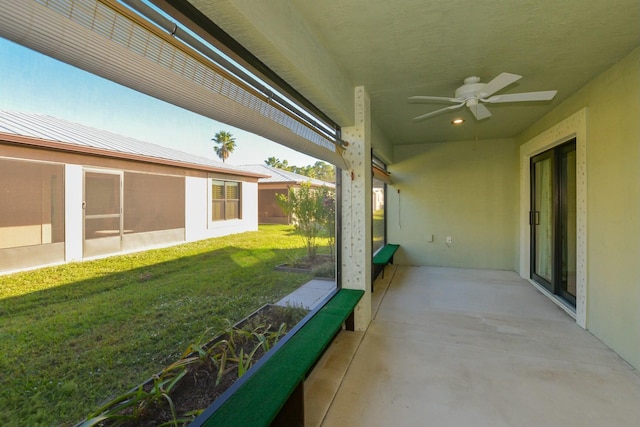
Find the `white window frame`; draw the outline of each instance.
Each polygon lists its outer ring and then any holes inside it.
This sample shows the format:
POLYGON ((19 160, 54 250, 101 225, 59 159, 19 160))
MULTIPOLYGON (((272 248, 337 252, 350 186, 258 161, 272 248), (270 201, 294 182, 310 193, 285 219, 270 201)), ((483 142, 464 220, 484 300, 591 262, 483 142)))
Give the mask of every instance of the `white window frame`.
MULTIPOLYGON (((208 224, 211 226, 222 223, 232 221, 241 221, 243 217, 242 188, 242 181, 229 180, 227 179, 213 177, 209 177, 207 181, 208 186, 207 187, 208 194, 207 198, 208 208, 208 224), (214 200, 212 188, 214 182, 220 182, 224 184, 225 206, 225 212, 224 214, 225 218, 219 219, 213 219, 213 211, 212 204, 214 200), (228 201, 237 201, 238 205, 238 216, 233 218, 226 218, 226 205, 228 201), (238 199, 227 199, 227 183, 233 183, 238 185, 238 199)), ((219 201, 223 199, 215 199, 219 201)))

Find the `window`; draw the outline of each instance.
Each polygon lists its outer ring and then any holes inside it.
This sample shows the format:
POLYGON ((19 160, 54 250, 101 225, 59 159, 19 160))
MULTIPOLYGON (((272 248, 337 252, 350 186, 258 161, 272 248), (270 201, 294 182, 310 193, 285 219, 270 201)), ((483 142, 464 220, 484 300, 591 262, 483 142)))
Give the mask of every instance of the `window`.
POLYGON ((240 198, 241 190, 241 185, 239 182, 215 180, 211 180, 211 221, 217 221, 235 219, 241 219, 241 214, 240 198))
MULTIPOLYGON (((257 208, 258 178, 226 173, 216 166, 209 175, 194 168, 188 168, 181 177, 163 175, 154 171, 183 174, 177 168, 183 158, 156 147, 153 151, 163 159, 177 164, 160 166, 137 162, 138 153, 118 159, 119 155, 91 159, 75 154, 53 152, 38 154, 39 158, 57 159, 70 165, 45 165, 31 168, 33 162, 16 162, 7 166, 0 160, 0 246, 6 244, 11 246, 0 250, 0 271, 49 263, 133 251, 185 240, 219 237, 254 229, 257 208), (64 243, 65 209, 65 183, 69 189, 67 218, 69 242, 64 243), (185 213, 185 201, 189 203, 189 208, 185 213), (127 166, 136 171, 124 171, 127 166), (65 182, 65 167, 69 177, 65 182)), ((223 326, 225 317, 234 322, 258 309, 267 302, 276 303, 302 286, 314 292, 311 300, 307 292, 298 292, 289 299, 294 312, 300 312, 299 306, 324 301, 320 293, 330 293, 337 287, 334 280, 308 282, 311 275, 274 271, 276 265, 299 259, 304 250, 303 244, 291 226, 277 226, 251 234, 249 242, 257 248, 251 252, 265 253, 269 256, 248 256, 244 249, 221 252, 218 242, 201 242, 198 247, 208 249, 202 256, 177 248, 178 257, 158 263, 159 270, 145 262, 147 255, 134 255, 132 261, 134 280, 161 298, 156 305, 160 310, 175 300, 181 305, 179 310, 163 309, 163 313, 176 312, 178 316, 188 312, 199 313, 196 317, 211 319, 208 325, 223 326), (228 283, 239 284, 232 292, 219 293, 228 283), (185 255, 198 261, 184 264, 185 255), (195 278, 191 284, 185 281, 187 276, 195 278), (278 286, 264 286, 266 280, 278 286), (245 274, 246 280, 238 280, 240 274, 245 274), (175 293, 175 282, 182 284, 175 293), (189 294, 185 297, 183 288, 188 288, 189 294), (195 287, 195 283, 202 284, 200 291, 195 287), (190 272, 185 276, 183 266, 190 272), (207 281, 198 279, 207 276, 207 281)), ((45 104, 61 106, 54 114, 75 122, 156 143, 163 143, 207 158, 211 151, 196 153, 203 144, 198 143, 199 127, 211 130, 212 124, 201 116, 177 109, 151 98, 140 96, 134 92, 41 57, 46 63, 41 67, 22 60, 33 52, 24 51, 16 57, 18 82, 23 81, 25 68, 47 70, 42 75, 55 76, 55 82, 45 79, 41 88, 66 88, 49 93, 28 81, 29 97, 17 90, 15 100, 26 99, 26 103, 17 103, 29 111, 45 104), (105 102, 82 103, 88 98, 71 94, 86 93, 85 88, 105 102), (185 127, 172 136, 172 126, 178 124, 185 127), (135 114, 143 110, 148 114, 135 114)), ((114 78, 115 74, 100 66, 87 65, 95 58, 98 51, 105 53, 106 65, 116 65, 131 87, 153 87, 165 94, 165 98, 184 107, 189 103, 196 105, 195 111, 217 112, 223 109, 202 107, 215 99, 223 104, 229 92, 239 93, 242 102, 228 103, 225 114, 244 126, 256 128, 269 119, 267 115, 254 124, 257 113, 245 114, 245 110, 256 111, 242 105, 256 102, 226 80, 211 81, 188 62, 172 56, 169 50, 135 42, 138 31, 132 30, 118 17, 113 20, 115 44, 98 50, 86 46, 85 40, 106 40, 102 35, 85 37, 75 31, 75 24, 63 43, 79 40, 81 46, 73 50, 78 57, 87 60, 85 68, 114 78), (139 61, 141 49, 153 55, 160 51, 162 65, 152 67, 166 77, 161 77, 149 68, 150 60, 139 61), (129 62, 123 53, 122 31, 133 40, 134 59, 129 62), (192 97, 179 84, 190 78, 195 81, 186 84, 195 91, 192 97), (217 85, 225 92, 219 95, 208 89, 217 85), (136 84, 134 74, 142 77, 136 84), (114 63, 128 64, 123 68, 114 63)), ((95 409, 94 402, 105 400, 119 387, 124 393, 139 381, 130 377, 127 384, 113 384, 103 381, 103 390, 90 390, 72 375, 64 379, 80 385, 73 393, 52 398, 43 410, 52 425, 71 424, 95 409), (73 411, 55 411, 61 400, 74 400, 73 411)), ((88 19, 93 26, 92 12, 110 14, 106 3, 93 0, 51 0, 25 3, 25 9, 18 13, 32 18, 31 10, 40 11, 50 6, 54 20, 44 20, 44 27, 59 29, 65 25, 54 17, 60 11, 76 10, 70 16, 88 19), (97 6, 87 12, 86 4, 97 6)), ((148 353, 164 358, 176 352, 176 343, 202 342, 213 332, 198 322, 184 322, 176 329, 171 331, 171 339, 154 339, 148 353)), ((114 336, 127 338, 120 331, 141 335, 132 329, 139 309, 149 306, 149 292, 132 292, 118 311, 118 319, 105 319, 105 325, 115 331, 114 336)), ((321 255, 331 260, 317 267, 314 275, 335 278, 336 268, 333 240, 335 227, 330 227, 329 237, 322 236, 321 255)), ((288 130, 279 122, 266 122, 266 135, 277 141, 283 140, 290 145, 305 141, 304 128, 288 130)), ((134 368, 140 375, 139 382, 158 370, 156 357, 145 357, 136 361, 134 368)), ((55 306, 53 311, 43 305, 39 322, 29 322, 26 335, 37 337, 40 324, 47 326, 47 316, 65 310, 55 306)), ((103 353, 118 354, 127 359, 126 338, 106 341, 103 353)), ((94 365, 90 354, 83 354, 78 358, 60 358, 59 363, 94 365)), ((108 302, 123 289, 106 289, 103 285, 91 287, 108 302)), ((320 146, 307 151, 323 153, 338 163, 344 162, 337 151, 320 146)), ((110 259, 104 274, 91 284, 108 283, 117 273, 110 266, 115 266, 110 259)), ((52 334, 49 344, 68 348, 73 337, 52 334)), ((5 388, 30 382, 25 376, 11 375, 13 382, 5 388)), ((19 360, 21 355, 18 348, 2 357, 8 361, 19 360)), ((269 96, 268 101, 260 100, 259 105, 270 107, 267 111, 280 110, 269 96)), ((99 330, 103 323, 91 313, 97 310, 85 310, 99 330)), ((105 150, 120 151, 125 146, 109 143, 103 146, 105 150)), ((162 321, 170 326, 177 322, 165 315, 162 321)), ((64 136, 77 137, 70 125, 64 136)), ((62 39, 48 36, 43 33, 42 40, 57 41, 62 39)), ((38 345, 37 339, 24 344, 33 348, 38 345)), ((35 42, 45 52, 61 51, 47 48, 35 42)), ((0 348, 9 347, 6 340, 0 340, 0 348)), ((61 53, 58 57, 71 61, 69 56, 61 53)), ((37 293, 37 289, 29 287, 25 292, 37 293)), ((20 32, 29 26, 16 25, 20 32)), ((290 330, 296 321, 287 321, 290 330)), ((33 402, 26 401, 24 407, 33 406, 33 402)), ((92 266, 79 263, 81 269, 92 266)), ((0 405, 6 406, 7 402, 0 399, 0 405)), ((6 156, 3 140, 2 155, 6 156)), ((165 34, 167 39, 173 39, 172 35, 165 34)), ((158 322, 158 331, 164 327, 158 322)), ((112 26, 102 27, 112 31, 112 26)), ((28 151, 19 147, 18 152, 28 151)))

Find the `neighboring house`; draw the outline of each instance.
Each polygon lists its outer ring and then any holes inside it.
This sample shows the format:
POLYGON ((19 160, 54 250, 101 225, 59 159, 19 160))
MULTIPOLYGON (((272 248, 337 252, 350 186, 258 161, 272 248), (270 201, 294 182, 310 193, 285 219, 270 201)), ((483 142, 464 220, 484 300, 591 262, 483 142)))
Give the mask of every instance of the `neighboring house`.
POLYGON ((47 116, 25 113, 0 111, 0 272, 4 272, 189 241, 197 240, 257 229, 257 180, 265 175, 167 148, 47 116))
POLYGON ((241 166, 246 170, 256 174, 268 175, 268 177, 260 178, 258 181, 259 194, 258 199, 258 220, 260 224, 287 224, 292 223, 290 219, 282 210, 277 203, 277 194, 287 194, 290 188, 299 188, 301 184, 306 182, 310 183, 312 187, 327 187, 335 190, 335 184, 301 175, 296 173, 265 165, 263 164, 241 166))

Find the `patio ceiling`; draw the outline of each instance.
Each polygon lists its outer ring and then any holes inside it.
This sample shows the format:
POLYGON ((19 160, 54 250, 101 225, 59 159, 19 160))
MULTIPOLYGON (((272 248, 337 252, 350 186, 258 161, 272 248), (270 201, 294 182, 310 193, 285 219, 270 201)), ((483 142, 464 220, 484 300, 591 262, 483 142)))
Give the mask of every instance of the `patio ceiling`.
POLYGON ((514 137, 640 44, 640 2, 636 0, 619 0, 613 3, 596 0, 523 0, 516 2, 497 0, 405 0, 401 1, 341 0, 276 0, 267 2, 190 0, 192 4, 238 41, 340 125, 349 126, 352 119, 339 92, 352 94, 353 86, 364 85, 370 95, 373 121, 392 145, 460 140, 514 137), (516 73, 524 77, 499 93, 511 93, 555 89, 559 92, 553 101, 540 103, 494 104, 489 107, 494 116, 477 122, 466 108, 414 123, 411 118, 446 106, 441 104, 409 104, 406 98, 413 95, 430 95, 451 97, 467 76, 480 76, 485 83, 502 72, 516 73), (324 67, 340 79, 324 80, 313 70, 324 67), (455 117, 466 119, 464 126, 453 127, 449 122, 455 117))

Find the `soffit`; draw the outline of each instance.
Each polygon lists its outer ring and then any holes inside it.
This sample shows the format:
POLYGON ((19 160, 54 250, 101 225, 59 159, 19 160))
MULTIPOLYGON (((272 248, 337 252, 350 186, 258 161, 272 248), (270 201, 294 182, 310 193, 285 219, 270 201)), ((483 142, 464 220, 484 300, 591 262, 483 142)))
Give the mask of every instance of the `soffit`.
MULTIPOLYGON (((266 3, 284 18, 275 18, 264 10, 257 10, 253 1, 236 1, 190 0, 193 4, 319 107, 343 126, 351 125, 343 97, 326 95, 339 92, 321 75, 338 73, 351 87, 364 84, 370 96, 373 121, 392 144, 404 144, 458 140, 514 137, 640 44, 640 2, 636 0, 620 0, 614 3, 597 0, 526 0, 515 2, 496 0, 405 0, 401 1, 341 0, 276 0, 266 3), (414 124, 410 118, 445 106, 436 104, 408 104, 407 97, 414 95, 452 96, 465 77, 478 75, 485 83, 502 72, 520 74, 524 78, 499 93, 509 93, 556 89, 559 93, 552 102, 491 105, 492 118, 478 122, 465 108, 414 124), (326 67, 326 73, 317 75, 317 58, 308 58, 312 51, 326 67), (450 126, 450 120, 455 116, 463 117, 467 122, 461 127, 450 126), (311 49, 303 50, 299 41, 292 34, 307 40, 311 49), (288 41, 283 36, 283 24, 290 31, 288 41)), ((346 86, 341 79, 333 77, 342 92, 346 86)))

